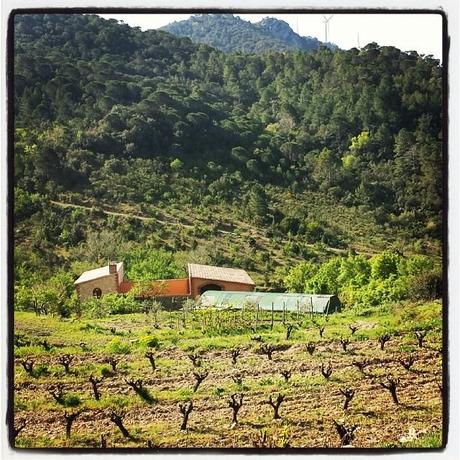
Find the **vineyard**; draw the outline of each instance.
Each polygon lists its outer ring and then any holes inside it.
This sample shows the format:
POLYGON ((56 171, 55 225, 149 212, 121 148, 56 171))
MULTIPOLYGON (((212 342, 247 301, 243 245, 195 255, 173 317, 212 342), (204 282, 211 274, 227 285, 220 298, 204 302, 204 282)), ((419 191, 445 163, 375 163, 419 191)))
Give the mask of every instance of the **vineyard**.
POLYGON ((142 448, 201 447, 228 448, 393 447, 440 447, 442 443, 442 307, 439 301, 425 303, 402 303, 323 316, 295 315, 275 318, 274 323, 262 315, 255 324, 251 312, 199 310, 129 314, 97 318, 59 319, 53 316, 38 316, 30 312, 15 312, 14 361, 14 438, 16 447, 142 448))

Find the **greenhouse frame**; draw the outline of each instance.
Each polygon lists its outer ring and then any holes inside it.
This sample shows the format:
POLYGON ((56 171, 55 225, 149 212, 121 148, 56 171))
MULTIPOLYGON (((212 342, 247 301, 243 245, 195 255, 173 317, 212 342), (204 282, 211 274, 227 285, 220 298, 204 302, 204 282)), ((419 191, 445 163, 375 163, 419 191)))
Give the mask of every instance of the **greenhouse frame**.
POLYGON ((199 300, 199 308, 208 308, 213 307, 219 309, 242 309, 249 305, 253 305, 260 310, 277 312, 281 311, 290 312, 311 313, 328 314, 340 311, 341 307, 341 303, 336 295, 310 294, 288 293, 245 292, 231 291, 218 291, 210 290, 203 293, 199 300))

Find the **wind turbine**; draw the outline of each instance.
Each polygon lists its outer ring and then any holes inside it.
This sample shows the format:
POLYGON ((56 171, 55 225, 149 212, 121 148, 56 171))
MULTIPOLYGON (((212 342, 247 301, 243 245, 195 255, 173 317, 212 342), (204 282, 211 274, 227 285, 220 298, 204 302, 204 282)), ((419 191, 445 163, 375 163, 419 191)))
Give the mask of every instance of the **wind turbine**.
POLYGON ((325 30, 325 43, 328 43, 328 39, 329 25, 329 21, 332 19, 333 15, 332 15, 328 18, 325 16, 323 16, 324 20, 325 30))

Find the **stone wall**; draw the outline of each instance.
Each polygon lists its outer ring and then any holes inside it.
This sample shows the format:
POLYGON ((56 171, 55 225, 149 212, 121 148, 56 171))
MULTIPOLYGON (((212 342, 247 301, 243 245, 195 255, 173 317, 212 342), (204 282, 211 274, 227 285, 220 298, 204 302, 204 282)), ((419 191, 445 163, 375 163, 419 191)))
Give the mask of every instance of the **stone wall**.
POLYGON ((79 297, 82 301, 83 300, 93 297, 93 290, 97 288, 101 289, 103 295, 110 293, 118 293, 117 277, 118 279, 117 272, 94 280, 90 280, 76 285, 76 289, 79 297))

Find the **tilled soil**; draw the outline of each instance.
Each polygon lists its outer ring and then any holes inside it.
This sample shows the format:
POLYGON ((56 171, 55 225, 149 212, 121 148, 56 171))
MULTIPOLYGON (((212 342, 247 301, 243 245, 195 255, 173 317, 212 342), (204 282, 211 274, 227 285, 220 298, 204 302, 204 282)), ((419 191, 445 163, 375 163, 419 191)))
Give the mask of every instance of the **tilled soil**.
POLYGON ((17 438, 18 447, 100 447, 101 433, 107 438, 107 447, 148 447, 170 448, 175 447, 210 447, 214 448, 243 447, 341 447, 341 441, 333 425, 333 419, 346 426, 357 425, 353 447, 368 448, 390 445, 404 446, 405 439, 414 439, 442 428, 442 404, 441 385, 442 359, 435 343, 429 343, 411 353, 401 352, 402 338, 394 337, 381 351, 376 340, 352 341, 347 352, 343 352, 340 342, 323 340, 312 355, 306 353, 305 344, 296 344, 284 350, 274 351, 272 361, 260 353, 258 344, 250 343, 242 349, 236 365, 232 365, 229 349, 204 353, 202 367, 194 368, 186 353, 178 347, 171 347, 157 353, 158 370, 152 371, 147 359, 141 354, 126 355, 118 365, 119 369, 100 383, 101 401, 94 400, 87 367, 106 365, 107 354, 90 352, 76 356, 71 365, 71 373, 66 375, 56 356, 41 355, 35 358, 35 366, 47 364, 50 374, 34 378, 26 375, 19 358, 15 360, 15 426, 25 419, 26 425, 17 438), (71 439, 66 439, 64 413, 78 410, 70 407, 65 408, 54 401, 48 390, 57 388, 61 382, 66 393, 80 396, 82 412, 73 423, 71 439), (126 378, 141 378, 144 386, 156 398, 153 404, 145 403, 127 384, 126 378), (238 415, 239 424, 232 426, 229 396, 234 393, 244 393, 243 405, 238 415), (180 431, 181 417, 177 404, 191 399, 194 405, 186 431, 180 431), (270 395, 276 396, 279 392, 286 397, 280 408, 281 419, 273 421, 273 410, 267 402, 270 395), (123 414, 125 425, 133 439, 124 438, 110 418, 112 411, 123 414), (389 375, 397 379, 398 405, 393 402, 389 391, 381 386, 389 375), (206 370, 210 372, 195 394, 191 390, 195 382, 193 372, 206 370), (344 398, 339 390, 347 388, 355 389, 355 395, 347 410, 343 410, 344 398), (321 375, 320 363, 331 363, 332 374, 328 380, 321 375), (410 370, 405 370, 398 361, 411 355, 416 359, 410 370), (368 361, 363 373, 352 363, 357 361, 368 361), (293 374, 286 383, 279 372, 289 369, 293 374), (243 383, 240 387, 231 379, 236 374, 240 375, 243 383), (169 364, 162 367, 162 359, 169 364))

